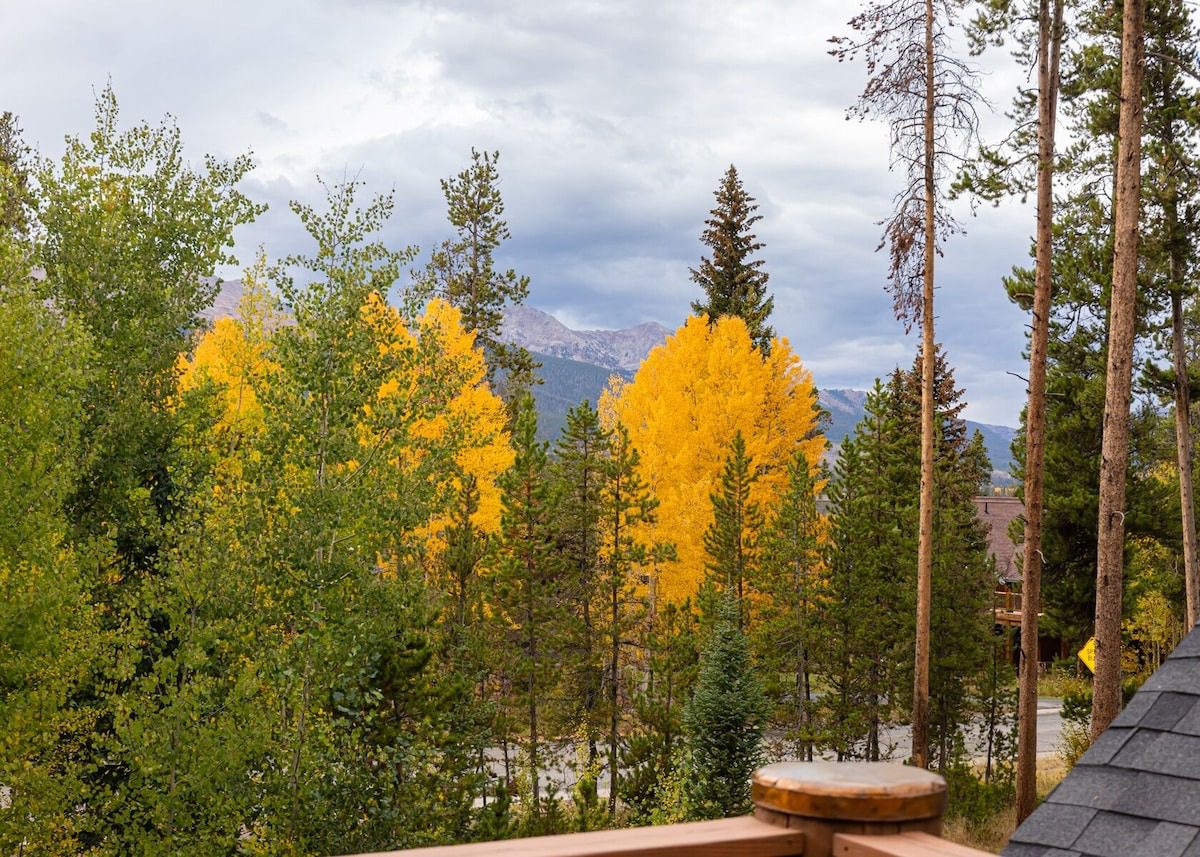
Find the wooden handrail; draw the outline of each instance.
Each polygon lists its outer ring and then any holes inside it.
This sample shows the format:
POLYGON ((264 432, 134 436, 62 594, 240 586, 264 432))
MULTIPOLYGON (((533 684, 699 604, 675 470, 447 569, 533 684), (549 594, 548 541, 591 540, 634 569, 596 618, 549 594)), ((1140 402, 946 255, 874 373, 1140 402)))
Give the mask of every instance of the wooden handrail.
POLYGON ((363 856, 368 857, 509 857, 667 857, 796 857, 804 854, 804 836, 802 832, 774 826, 749 816, 720 820, 537 837, 453 846, 425 848, 363 856))
POLYGON ((900 834, 877 836, 842 834, 835 836, 833 854, 837 857, 980 857, 986 853, 950 842, 925 833, 912 832, 900 834))

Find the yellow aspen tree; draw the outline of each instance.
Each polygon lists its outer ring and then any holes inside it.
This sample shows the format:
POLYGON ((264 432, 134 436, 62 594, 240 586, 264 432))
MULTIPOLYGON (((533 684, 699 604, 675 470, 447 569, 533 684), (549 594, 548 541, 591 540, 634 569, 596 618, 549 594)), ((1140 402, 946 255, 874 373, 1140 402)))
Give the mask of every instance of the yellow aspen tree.
POLYGON ((695 594, 704 576, 706 558, 703 537, 713 518, 710 496, 717 486, 731 440, 740 430, 745 440, 746 452, 757 474, 750 501, 772 510, 787 486, 789 464, 799 452, 814 470, 826 444, 818 429, 817 399, 811 376, 785 338, 774 338, 768 355, 753 346, 746 324, 736 316, 722 317, 710 326, 708 317, 693 317, 647 356, 632 382, 613 381, 601 400, 601 413, 607 425, 624 424, 641 456, 641 475, 660 502, 656 522, 647 525, 646 541, 675 544, 678 561, 659 569, 655 597, 677 602, 695 594))
MULTIPOLYGON (((378 397, 381 401, 401 390, 434 389, 423 380, 441 378, 444 398, 437 402, 427 402, 410 429, 418 443, 409 450, 414 459, 438 451, 450 453, 444 467, 435 468, 435 490, 440 498, 458 497, 465 483, 470 481, 478 495, 469 521, 479 532, 490 535, 499 531, 501 502, 500 477, 511 466, 514 456, 509 437, 506 407, 487 382, 487 365, 475 333, 464 330, 461 311, 441 298, 432 299, 410 332, 399 311, 374 294, 363 308, 363 315, 380 340, 380 347, 415 349, 407 378, 393 377, 382 383, 378 397)), ((436 558, 445 548, 445 533, 452 523, 453 510, 439 502, 440 510, 419 532, 425 537, 427 554, 436 558)))

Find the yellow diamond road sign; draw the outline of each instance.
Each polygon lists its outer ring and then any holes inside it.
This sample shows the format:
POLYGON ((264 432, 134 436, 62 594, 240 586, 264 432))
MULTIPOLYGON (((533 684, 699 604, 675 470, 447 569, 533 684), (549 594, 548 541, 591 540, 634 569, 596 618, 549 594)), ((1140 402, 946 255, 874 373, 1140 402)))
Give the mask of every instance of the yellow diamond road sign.
POLYGON ((1079 658, 1094 675, 1095 671, 1096 639, 1093 635, 1084 645, 1077 654, 1079 658))

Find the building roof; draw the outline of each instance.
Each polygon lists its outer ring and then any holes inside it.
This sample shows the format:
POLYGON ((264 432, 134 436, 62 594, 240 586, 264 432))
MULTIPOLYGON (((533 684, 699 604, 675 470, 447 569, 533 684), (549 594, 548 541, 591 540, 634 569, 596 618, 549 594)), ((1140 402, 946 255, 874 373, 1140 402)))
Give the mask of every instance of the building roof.
POLYGON ((1200 857, 1200 625, 1186 637, 1038 809, 1015 832, 1003 853, 1008 857, 1200 857))
POLYGON ((1022 577, 1015 558, 1018 548, 1009 534, 1010 523, 1023 514, 1024 509, 1022 500, 1014 497, 990 496, 983 495, 974 497, 977 517, 988 526, 988 551, 995 559, 997 576, 1003 582, 1019 582, 1022 577))
MULTIPOLYGON (((1022 577, 1014 558, 1018 549, 1009 534, 1009 526, 1012 521, 1023 514, 1024 509, 1022 500, 1013 497, 980 495, 973 498, 978 519, 987 524, 987 540, 989 554, 995 558, 997 578, 1004 583, 1021 581, 1022 577)), ((825 494, 816 498, 816 507, 819 514, 827 515, 832 513, 832 503, 825 494)))

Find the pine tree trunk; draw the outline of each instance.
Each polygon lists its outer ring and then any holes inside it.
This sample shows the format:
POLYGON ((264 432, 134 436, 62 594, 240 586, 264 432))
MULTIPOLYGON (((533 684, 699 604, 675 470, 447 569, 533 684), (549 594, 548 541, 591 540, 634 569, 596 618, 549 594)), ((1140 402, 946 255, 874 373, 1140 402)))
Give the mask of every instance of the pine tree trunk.
POLYGON ((1125 484, 1128 463, 1132 364, 1136 316, 1138 232, 1142 119, 1142 83, 1144 71, 1144 0, 1124 0, 1121 63, 1121 95, 1114 236, 1115 240, 1100 481, 1096 594, 1096 666, 1092 718, 1092 739, 1102 733, 1119 712, 1125 484))
POLYGON ((1180 487, 1181 521, 1183 538, 1186 609, 1186 625, 1189 629, 1195 625, 1200 615, 1198 608, 1200 596, 1200 569, 1197 565, 1197 543, 1193 491, 1189 377, 1185 349, 1181 284, 1176 275, 1179 269, 1177 251, 1172 252, 1172 278, 1176 287, 1172 294, 1172 337, 1175 378, 1175 416, 1177 461, 1180 487))
POLYGON ((1052 21, 1049 0, 1039 0, 1038 97, 1039 116, 1038 147, 1036 269, 1031 340, 1026 435, 1024 503, 1025 524, 1023 566, 1017 769, 1017 823, 1030 816, 1036 805, 1037 701, 1039 619, 1042 560, 1041 544, 1043 528, 1047 358, 1052 281, 1053 225, 1053 182, 1058 75, 1064 0, 1055 0, 1052 21))
POLYGON ((933 0, 926 0, 925 66, 924 217, 924 253, 922 327, 921 466, 917 585, 916 632, 912 724, 913 763, 920 768, 928 767, 929 665, 932 559, 934 449, 934 403, 933 394, 935 362, 933 299, 935 254, 936 250, 934 165, 935 147, 934 12, 933 0))
MULTIPOLYGON (((618 782, 619 696, 617 683, 619 674, 618 665, 620 639, 619 618, 619 590, 615 564, 611 592, 611 668, 609 693, 610 711, 609 760, 610 775, 608 808, 610 816, 614 816, 616 811, 618 782)), ((614 556, 613 563, 619 562, 614 556)), ((613 550, 619 550, 619 541, 618 546, 613 550)))

